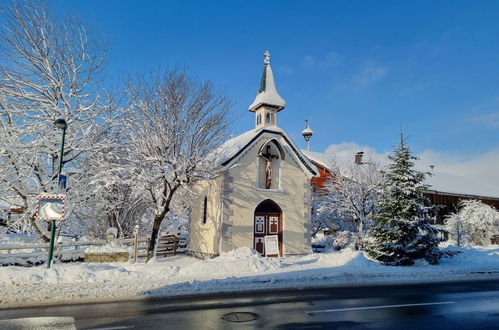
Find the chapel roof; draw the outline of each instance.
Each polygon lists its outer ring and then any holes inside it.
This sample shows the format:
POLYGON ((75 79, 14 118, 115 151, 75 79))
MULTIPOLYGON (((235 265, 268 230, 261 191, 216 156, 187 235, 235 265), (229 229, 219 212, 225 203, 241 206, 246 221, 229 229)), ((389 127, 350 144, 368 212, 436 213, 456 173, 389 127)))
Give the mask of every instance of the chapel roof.
POLYGON ((282 137, 290 147, 291 151, 305 168, 313 175, 317 175, 316 167, 304 156, 300 150, 286 133, 284 130, 276 126, 273 126, 262 129, 254 129, 246 132, 225 142, 225 143, 216 150, 214 154, 215 160, 222 168, 229 166, 247 149, 253 145, 258 139, 261 136, 265 133, 268 133, 282 137))
POLYGON ((260 83, 259 89, 254 101, 249 107, 249 111, 256 111, 260 106, 265 105, 273 107, 278 109, 278 111, 282 110, 286 104, 283 98, 279 94, 275 86, 274 78, 272 70, 270 64, 270 54, 267 50, 264 54, 264 67, 260 83))

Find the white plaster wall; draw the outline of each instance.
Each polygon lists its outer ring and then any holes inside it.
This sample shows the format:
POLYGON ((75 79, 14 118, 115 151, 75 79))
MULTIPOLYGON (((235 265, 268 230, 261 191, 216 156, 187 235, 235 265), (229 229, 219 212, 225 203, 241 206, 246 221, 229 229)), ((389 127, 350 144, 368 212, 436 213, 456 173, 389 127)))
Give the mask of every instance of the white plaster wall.
POLYGON ((283 249, 285 255, 310 253, 310 213, 311 191, 309 179, 300 166, 297 159, 292 155, 292 151, 283 138, 278 135, 264 133, 253 147, 248 149, 228 172, 228 177, 231 178, 229 193, 224 195, 225 204, 231 210, 224 210, 224 217, 223 222, 230 224, 224 228, 223 241, 221 245, 223 251, 246 246, 253 247, 253 221, 254 211, 258 204, 267 199, 271 199, 279 205, 283 212, 283 249), (271 138, 276 138, 281 144, 285 151, 285 159, 281 160, 280 177, 280 189, 276 190, 258 189, 258 182, 259 160, 257 153, 261 146, 271 138))
POLYGON ((223 178, 220 177, 215 179, 198 181, 193 188, 194 196, 191 202, 191 207, 189 229, 189 240, 187 249, 191 251, 214 255, 219 254, 220 233, 222 204, 221 201, 221 193, 223 178), (203 208, 205 195, 207 198, 207 220, 205 224, 203 222, 203 208))

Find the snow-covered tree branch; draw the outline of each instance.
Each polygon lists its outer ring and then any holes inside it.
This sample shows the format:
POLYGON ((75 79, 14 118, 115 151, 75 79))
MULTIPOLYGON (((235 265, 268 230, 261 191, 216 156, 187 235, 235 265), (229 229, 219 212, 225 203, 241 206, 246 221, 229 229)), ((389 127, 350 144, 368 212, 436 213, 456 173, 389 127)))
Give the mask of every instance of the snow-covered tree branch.
POLYGON ((95 84, 106 57, 106 47, 74 17, 60 17, 52 14, 47 7, 35 1, 19 1, 12 2, 1 10, 0 45, 0 189, 3 193, 1 197, 8 206, 24 209, 24 215, 16 225, 19 230, 29 231, 32 227, 46 240, 44 229, 34 222, 34 198, 38 193, 55 192, 55 182, 57 175, 58 152, 60 145, 60 132, 53 124, 54 119, 63 118, 68 124, 64 156, 65 174, 73 177, 71 189, 67 195, 80 198, 85 194, 78 185, 81 171, 75 171, 75 164, 92 150, 91 137, 99 133, 96 121, 103 106, 95 84))
POLYGON ((125 135, 129 149, 125 166, 133 176, 132 180, 153 211, 153 222, 149 251, 153 252, 161 224, 170 210, 172 203, 180 191, 199 178, 205 178, 215 175, 214 165, 207 157, 228 136, 229 121, 228 114, 232 104, 224 93, 216 91, 211 83, 198 81, 187 74, 186 70, 172 70, 164 73, 138 78, 129 82, 126 94, 128 107, 124 110, 123 122, 125 135))
POLYGON ((337 226, 344 230, 350 230, 357 231, 360 237, 364 237, 368 225, 375 210, 375 204, 382 177, 377 164, 371 161, 361 164, 350 164, 342 170, 334 160, 330 165, 331 171, 331 175, 323 190, 317 194, 317 208, 314 217, 316 222, 330 228, 337 226))

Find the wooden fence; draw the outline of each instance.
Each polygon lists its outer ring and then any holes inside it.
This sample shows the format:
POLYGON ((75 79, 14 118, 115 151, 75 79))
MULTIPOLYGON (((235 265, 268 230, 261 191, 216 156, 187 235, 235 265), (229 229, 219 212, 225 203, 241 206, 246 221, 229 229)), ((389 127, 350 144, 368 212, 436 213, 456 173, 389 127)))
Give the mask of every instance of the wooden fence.
MULTIPOLYGON (((0 266, 12 265, 27 266, 39 265, 45 262, 49 247, 49 243, 36 243, 34 244, 0 244, 0 266)), ((102 246, 110 243, 105 240, 91 240, 93 241, 56 242, 54 249, 54 260, 60 262, 83 261, 85 249, 90 246, 102 246)), ((149 238, 140 238, 137 233, 133 238, 116 239, 116 246, 129 247, 130 261, 133 262, 150 259, 147 250, 149 243, 149 238)), ((155 256, 162 256, 175 255, 179 253, 185 253, 185 240, 172 235, 159 237, 155 256), (172 237, 175 239, 165 240, 164 237, 172 237)))
POLYGON ((162 236, 158 239, 155 256, 164 256, 164 257, 181 253, 185 253, 186 245, 186 240, 180 237, 173 235, 166 235, 162 236))

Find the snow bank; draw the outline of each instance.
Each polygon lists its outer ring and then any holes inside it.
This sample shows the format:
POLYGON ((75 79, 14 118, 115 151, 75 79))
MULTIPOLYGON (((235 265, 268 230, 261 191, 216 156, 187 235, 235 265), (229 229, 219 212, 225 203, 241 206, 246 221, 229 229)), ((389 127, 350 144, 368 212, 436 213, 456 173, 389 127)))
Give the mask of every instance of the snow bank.
POLYGON ((4 234, 0 235, 0 245, 5 245, 9 244, 14 245, 29 245, 39 243, 43 243, 39 241, 38 236, 34 235, 30 236, 31 235, 13 233, 11 234, 4 234))
POLYGON ((161 296, 236 291, 252 291, 264 289, 357 285, 410 282, 432 282, 436 281, 493 278, 499 278, 499 247, 481 248, 466 248, 448 247, 464 252, 451 259, 442 259, 441 265, 429 265, 423 261, 409 267, 383 266, 366 258, 363 253, 349 248, 328 253, 280 258, 264 258, 250 248, 242 248, 225 253, 218 257, 210 260, 201 260, 183 255, 157 259, 147 264, 114 263, 110 264, 85 263, 55 264, 50 270, 42 266, 28 268, 20 267, 4 267, 0 269, 0 304, 5 307, 14 305, 59 303, 135 297, 140 296, 161 296))
POLYGON ((85 253, 105 253, 124 252, 129 252, 129 250, 125 248, 117 246, 112 246, 108 244, 107 245, 97 246, 92 246, 88 247, 85 249, 85 253))

